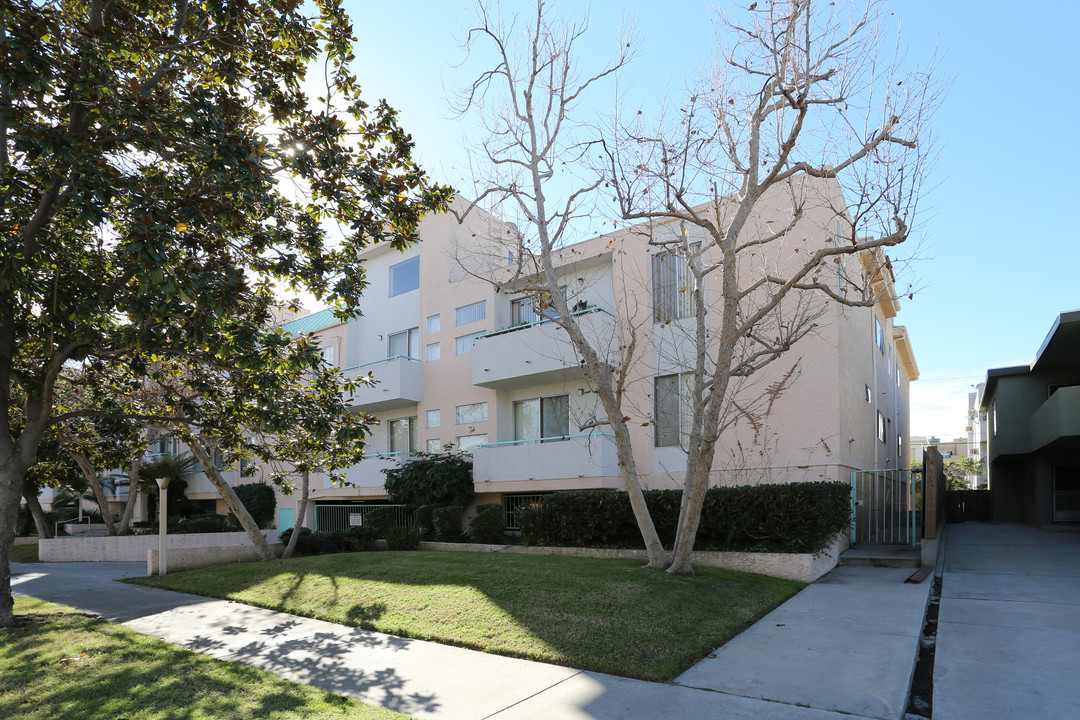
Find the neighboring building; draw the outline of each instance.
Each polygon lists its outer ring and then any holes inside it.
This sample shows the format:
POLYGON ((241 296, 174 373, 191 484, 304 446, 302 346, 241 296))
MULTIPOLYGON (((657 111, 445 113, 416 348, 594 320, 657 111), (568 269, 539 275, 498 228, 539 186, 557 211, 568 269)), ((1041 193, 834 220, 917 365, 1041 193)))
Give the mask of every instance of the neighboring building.
POLYGON ((968 450, 967 455, 977 461, 983 461, 983 471, 973 478, 973 488, 978 489, 989 489, 987 468, 986 470, 988 443, 988 426, 987 413, 980 410, 986 383, 979 383, 976 387, 976 391, 968 394, 967 435, 968 450))
POLYGON ((1080 311, 1060 313, 1030 365, 989 369, 979 409, 988 419, 988 447, 989 483, 994 492, 994 520, 1000 522, 1024 522, 1036 525, 1080 522, 1080 311))

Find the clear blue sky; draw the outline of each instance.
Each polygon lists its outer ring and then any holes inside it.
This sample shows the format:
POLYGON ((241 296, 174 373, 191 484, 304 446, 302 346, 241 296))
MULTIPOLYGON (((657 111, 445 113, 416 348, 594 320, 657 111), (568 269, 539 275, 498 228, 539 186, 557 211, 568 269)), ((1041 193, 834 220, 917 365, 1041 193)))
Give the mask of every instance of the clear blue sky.
MULTIPOLYGON (((952 437, 963 433, 967 391, 984 377, 988 368, 1030 362, 1058 312, 1080 308, 1080 249, 1072 209, 1080 206, 1072 153, 1080 123, 1076 74, 1080 61, 1076 32, 1080 24, 1080 4, 1061 1, 1028 6, 958 0, 950 3, 894 2, 891 6, 912 60, 940 52, 951 87, 933 123, 943 144, 909 251, 917 245, 919 257, 897 284, 921 287, 913 300, 905 300, 897 321, 909 327, 922 378, 912 385, 912 434, 952 437)), ((461 66, 463 55, 454 42, 474 16, 471 3, 419 1, 402 5, 347 1, 358 35, 356 71, 369 98, 384 97, 400 111, 402 124, 415 138, 420 163, 439 180, 456 181, 465 162, 460 125, 447 110, 446 94, 471 78, 476 66, 461 66)), ((676 95, 711 58, 714 42, 707 3, 685 0, 661 3, 630 0, 592 4, 588 50, 600 61, 612 54, 618 26, 632 16, 642 47, 626 76, 639 96, 676 95)), ((504 2, 504 10, 530 11, 530 1, 504 2)), ((552 9, 579 12, 581 3, 552 2, 552 9)))

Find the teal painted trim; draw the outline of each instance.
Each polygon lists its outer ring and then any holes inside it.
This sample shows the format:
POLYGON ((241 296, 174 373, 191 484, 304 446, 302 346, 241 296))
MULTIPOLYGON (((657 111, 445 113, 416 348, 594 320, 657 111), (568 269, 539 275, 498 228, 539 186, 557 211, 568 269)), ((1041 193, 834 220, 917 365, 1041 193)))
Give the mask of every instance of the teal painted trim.
MULTIPOLYGON (((500 335, 554 322, 552 319, 545 319, 533 323, 521 324, 479 335, 475 340, 483 339, 488 337, 500 335)), ((601 307, 588 307, 578 311, 570 312, 571 316, 578 316, 594 312, 602 312, 607 314, 614 318, 614 312, 601 307)))
POLYGON ((341 368, 342 372, 359 369, 373 365, 384 363, 400 359, 415 362, 420 362, 419 358, 415 358, 408 356, 403 356, 399 355, 383 359, 362 364, 341 368))
POLYGON ((525 440, 506 441, 494 443, 485 443, 474 446, 474 448, 488 448, 528 444, 536 444, 544 442, 550 442, 559 441, 577 438, 594 437, 605 437, 614 438, 614 435, 609 433, 584 433, 586 434, 564 435, 525 440))

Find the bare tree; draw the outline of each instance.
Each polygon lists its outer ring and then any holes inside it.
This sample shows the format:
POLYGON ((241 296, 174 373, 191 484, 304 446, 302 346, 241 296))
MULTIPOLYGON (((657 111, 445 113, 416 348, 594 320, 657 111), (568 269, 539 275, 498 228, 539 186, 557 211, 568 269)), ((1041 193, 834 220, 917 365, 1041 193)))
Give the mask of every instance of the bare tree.
POLYGON ((937 100, 932 68, 903 72, 903 59, 895 55, 883 62, 884 19, 879 2, 848 10, 806 0, 754 3, 741 18, 718 18, 721 53, 713 71, 674 113, 668 112, 654 127, 617 120, 613 139, 606 144, 609 179, 623 219, 652 227, 651 244, 685 275, 685 321, 672 323, 688 334, 692 350, 680 358, 689 377, 684 390, 689 397, 689 428, 685 434, 687 465, 676 545, 669 573, 691 574, 690 558, 718 441, 737 412, 736 386, 790 350, 795 343, 814 332, 826 302, 865 307, 881 302, 882 274, 892 271, 882 250, 908 239, 932 145, 926 125, 937 100))
POLYGON ((531 278, 539 311, 566 330, 608 419, 618 452, 620 476, 626 488, 647 549, 650 567, 659 569, 666 565, 665 553, 646 506, 634 458, 623 403, 627 375, 637 349, 632 341, 608 357, 592 344, 560 289, 556 253, 568 243, 574 221, 587 216, 604 179, 589 171, 583 180, 572 171, 596 137, 573 113, 589 91, 620 70, 631 58, 632 40, 621 41, 616 55, 608 64, 583 76, 574 64, 575 48, 587 30, 587 22, 568 23, 552 22, 546 14, 544 1, 538 0, 532 19, 504 21, 482 3, 478 7, 478 25, 469 31, 464 45, 468 51, 481 43, 492 45, 496 53, 496 65, 483 73, 462 93, 459 112, 475 111, 483 117, 487 135, 477 148, 484 161, 482 189, 473 203, 457 213, 459 221, 486 202, 522 218, 526 225, 523 235, 511 234, 512 276, 531 278))

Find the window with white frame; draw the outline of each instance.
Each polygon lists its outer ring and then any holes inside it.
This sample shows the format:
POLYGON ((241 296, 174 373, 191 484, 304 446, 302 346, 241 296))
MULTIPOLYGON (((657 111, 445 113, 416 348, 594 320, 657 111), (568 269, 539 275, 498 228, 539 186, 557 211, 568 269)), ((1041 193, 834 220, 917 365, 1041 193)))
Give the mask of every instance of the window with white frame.
POLYGON ((437 453, 441 451, 440 439, 435 438, 426 440, 426 449, 428 453, 437 453))
POLYGON ((455 423, 459 425, 486 422, 488 418, 488 407, 486 402, 461 405, 455 408, 455 423))
POLYGON ((416 450, 415 416, 390 420, 388 423, 389 449, 391 453, 410 453, 416 450))
POLYGON ((474 341, 486 333, 483 332, 479 332, 468 335, 455 338, 455 355, 459 355, 471 353, 474 341))
POLYGON ((877 411, 877 437, 880 442, 885 443, 886 441, 886 426, 885 417, 881 411, 877 411))
POLYGON ((436 428, 440 427, 441 419, 439 409, 426 410, 426 423, 428 428, 436 428))
POLYGON ((895 369, 895 378, 897 387, 901 387, 901 370, 900 365, 898 362, 895 369))
POLYGON ((428 362, 431 362, 439 360, 441 355, 440 347, 440 343, 437 342, 426 345, 426 357, 428 362))
POLYGON ((483 320, 486 318, 486 301, 481 301, 472 304, 456 308, 455 313, 455 324, 458 326, 464 325, 483 320))
POLYGON ((540 322, 541 318, 535 307, 535 302, 532 298, 526 297, 511 300, 512 324, 514 326, 526 325, 540 322))
POLYGON ((897 434, 897 457, 902 460, 903 458, 903 440, 902 435, 897 434))
POLYGON ((561 395, 514 402, 515 441, 533 441, 540 440, 547 442, 567 439, 569 435, 569 395, 561 395))
POLYGON ((457 436, 457 443, 460 451, 469 451, 479 445, 487 444, 488 440, 488 435, 486 434, 478 434, 462 436, 457 436))
MULTIPOLYGON (((696 288, 695 279, 684 255, 674 251, 665 251, 652 256, 653 303, 654 322, 669 322, 694 315, 696 311, 694 293, 696 288)), ((699 246, 695 245, 691 247, 692 252, 699 246)))
POLYGON ((692 406, 691 401, 693 382, 693 375, 689 373, 662 375, 654 379, 654 440, 657 447, 680 446, 688 438, 692 420, 692 406))
POLYGON ((334 343, 320 344, 320 353, 324 361, 331 366, 336 366, 336 347, 334 343))
POLYGON ((440 314, 435 314, 437 315, 427 316, 426 322, 427 332, 430 334, 439 332, 441 328, 440 314))
POLYGON ((875 320, 876 340, 879 350, 883 355, 885 352, 885 342, 884 329, 880 319, 875 316, 875 320))
POLYGON ((419 328, 411 328, 411 329, 391 334, 388 339, 388 357, 405 357, 419 359, 419 328))
POLYGON ((873 400, 872 390, 868 384, 865 387, 865 400, 868 404, 872 404, 873 400))
POLYGON ((389 296, 394 297, 418 289, 420 278, 420 259, 418 256, 394 265, 390 267, 389 276, 389 296))

